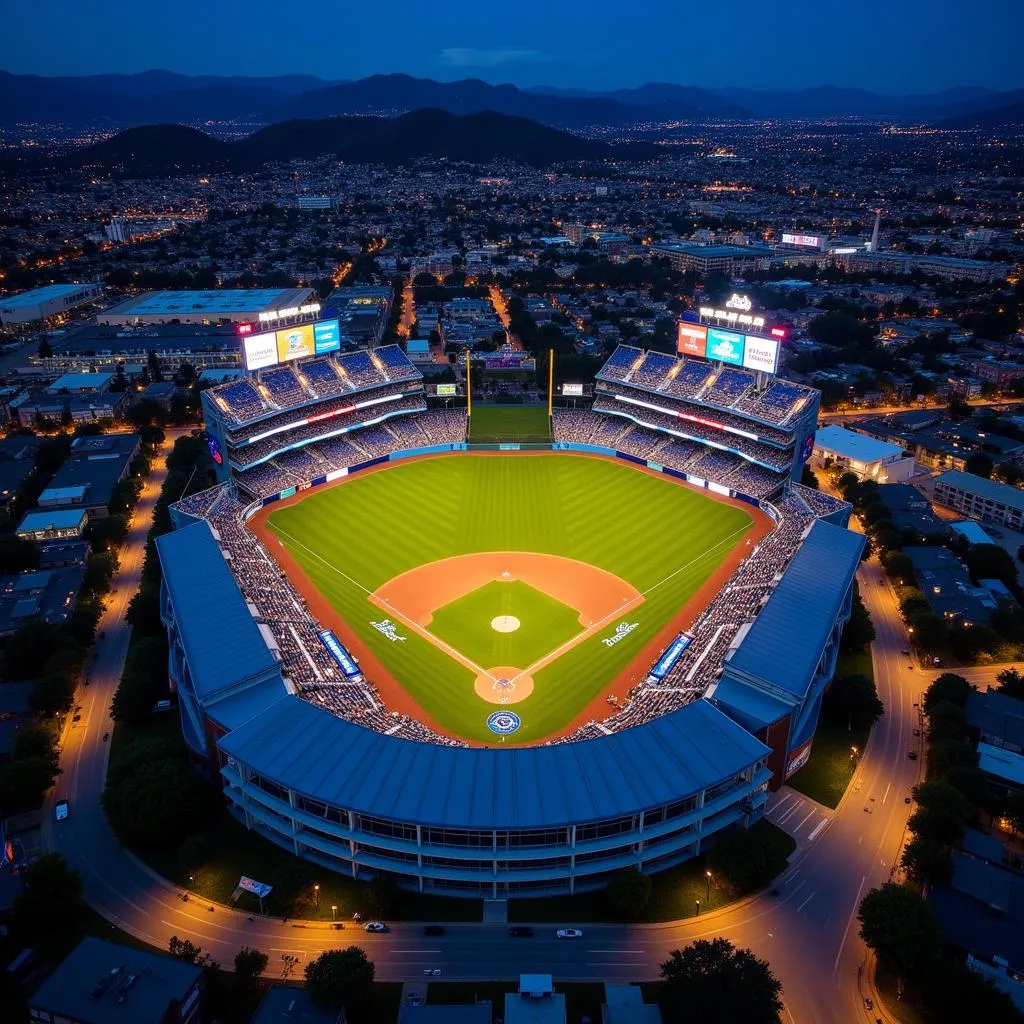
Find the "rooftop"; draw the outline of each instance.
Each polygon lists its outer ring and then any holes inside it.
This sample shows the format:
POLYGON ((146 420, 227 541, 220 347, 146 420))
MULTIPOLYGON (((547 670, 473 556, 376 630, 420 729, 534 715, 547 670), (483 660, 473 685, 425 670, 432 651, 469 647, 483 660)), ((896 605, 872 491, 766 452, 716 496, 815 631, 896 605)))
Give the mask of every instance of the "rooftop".
POLYGON ((935 481, 936 485, 942 484, 1012 508, 1024 511, 1024 491, 1012 486, 994 481, 958 470, 948 470, 937 477, 935 481))
POLYGON ((40 510, 27 513, 20 522, 17 530, 18 534, 49 529, 68 529, 80 526, 88 515, 84 509, 69 509, 67 510, 40 510))
POLYGON ((238 688, 249 680, 256 682, 280 670, 232 575, 208 524, 203 521, 159 537, 156 542, 166 585, 185 649, 196 693, 201 700, 209 699, 220 692, 238 688))
MULTIPOLYGON (((599 820, 671 803, 748 768, 766 754, 769 749, 707 701, 699 700, 650 722, 597 739, 549 746, 494 748, 461 748, 414 742, 384 735, 344 720, 295 696, 282 698, 235 729, 220 741, 221 748, 229 755, 302 794, 359 812, 394 819, 472 828, 546 827, 572 820, 599 820)), ((197 629, 205 635, 212 610, 197 615, 197 629)), ((210 641, 219 658, 227 628, 210 641)), ((181 530, 181 534, 206 528, 204 523, 181 530)), ((209 590, 208 580, 196 587, 209 590)))
POLYGON ((815 447, 822 448, 837 455, 860 463, 867 464, 900 456, 904 450, 900 447, 835 425, 828 425, 817 430, 815 434, 815 447))
POLYGON ((28 1002, 31 1006, 86 1024, 160 1024, 172 1001, 184 1001, 201 977, 203 968, 167 957, 126 947, 94 937, 86 937, 53 972, 28 1002))
POLYGON ((22 307, 37 305, 78 292, 90 285, 86 284, 53 284, 44 286, 21 293, 0 298, 0 304, 6 309, 14 309, 22 307))
POLYGON ((669 243, 652 247, 660 250, 706 257, 762 257, 771 255, 771 250, 763 247, 720 245, 709 245, 705 246, 692 244, 669 243))
POLYGON ((248 1024, 337 1024, 341 1018, 339 1010, 328 1010, 314 1004, 306 989, 276 984, 270 987, 248 1024))
POLYGON ((246 313, 257 314, 261 311, 301 304, 312 291, 306 288, 289 288, 285 289, 225 289, 201 291, 155 291, 127 299, 105 311, 104 317, 176 315, 180 314, 193 315, 205 313, 218 316, 246 313))
POLYGON ((69 373, 60 377, 48 386, 47 390, 54 393, 66 390, 71 392, 87 390, 94 391, 100 391, 107 387, 115 375, 108 373, 88 373, 69 373))

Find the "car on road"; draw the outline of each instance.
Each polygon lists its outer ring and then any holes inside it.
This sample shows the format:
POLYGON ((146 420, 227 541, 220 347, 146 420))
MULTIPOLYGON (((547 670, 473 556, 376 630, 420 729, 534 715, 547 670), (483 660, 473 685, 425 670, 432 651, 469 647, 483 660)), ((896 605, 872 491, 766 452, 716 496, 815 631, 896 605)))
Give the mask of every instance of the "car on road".
POLYGON ((446 930, 444 927, 437 925, 429 925, 424 927, 423 931, 423 935, 436 936, 444 935, 446 930))
POLYGON ((516 926, 509 929, 509 933, 511 937, 532 937, 534 933, 533 927, 523 926, 516 926))
POLYGON ((564 928, 556 931, 556 937, 560 939, 575 939, 582 938, 583 934, 582 930, 575 928, 564 928))
POLYGON ((912 750, 908 752, 908 758, 913 761, 916 761, 918 757, 917 751, 912 750))
POLYGON ((58 821, 63 821, 68 817, 69 811, 69 804, 67 800, 60 800, 55 806, 55 819, 58 821))
POLYGON ((384 923, 379 921, 369 921, 364 926, 364 931, 368 932, 379 933, 388 932, 389 930, 388 926, 384 923))

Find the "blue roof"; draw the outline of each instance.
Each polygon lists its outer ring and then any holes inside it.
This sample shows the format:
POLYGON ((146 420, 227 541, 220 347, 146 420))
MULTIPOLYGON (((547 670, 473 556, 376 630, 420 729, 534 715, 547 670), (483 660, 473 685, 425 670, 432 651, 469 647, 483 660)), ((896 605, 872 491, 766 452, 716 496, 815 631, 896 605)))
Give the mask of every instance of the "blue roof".
POLYGON ((738 673, 803 699, 813 682, 818 664, 857 568, 865 540, 864 536, 819 520, 814 523, 786 571, 726 666, 726 675, 738 673))
POLYGON ((866 464, 900 455, 903 450, 900 446, 881 441, 836 425, 828 425, 817 430, 815 434, 815 447, 824 448, 838 455, 866 464))
POLYGON ((27 513, 21 521, 17 529, 18 533, 51 529, 65 529, 77 527, 88 514, 83 508, 65 510, 38 510, 27 513))
POLYGON ((88 283, 82 284, 53 284, 44 286, 21 293, 0 298, 0 302, 6 310, 36 305, 79 292, 84 288, 97 287, 88 283))
POLYGON ((942 484, 1012 508, 1024 510, 1024 491, 1015 487, 959 470, 948 470, 935 478, 935 484, 942 484))
POLYGON ((222 751, 283 785, 309 797, 359 812, 392 819, 470 828, 548 827, 626 815, 681 799, 744 770, 769 753, 768 748, 704 699, 645 724, 593 740, 545 746, 496 749, 451 747, 399 739, 350 723, 297 697, 284 698, 219 740, 222 751))
POLYGON ((712 701, 746 728, 756 732, 790 713, 792 706, 741 681, 724 676, 718 683, 711 696, 712 701))
POLYGON ((201 521, 160 537, 156 541, 162 569, 197 695, 202 699, 261 675, 280 671, 250 611, 207 523, 201 521))

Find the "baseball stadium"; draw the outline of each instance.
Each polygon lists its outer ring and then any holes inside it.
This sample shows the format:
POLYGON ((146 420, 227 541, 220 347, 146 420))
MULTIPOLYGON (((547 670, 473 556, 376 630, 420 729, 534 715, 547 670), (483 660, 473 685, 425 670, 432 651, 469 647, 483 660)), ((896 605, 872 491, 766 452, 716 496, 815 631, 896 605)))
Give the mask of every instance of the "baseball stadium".
POLYGON ((592 397, 566 408, 500 408, 441 400, 397 345, 366 350, 286 357, 203 393, 207 439, 221 483, 171 507, 174 531, 157 540, 163 573, 161 604, 184 737, 196 765, 219 780, 231 811, 246 827, 309 860, 362 879, 383 871, 417 891, 494 898, 573 892, 598 887, 626 866, 654 872, 697 855, 725 829, 749 826, 762 815, 768 794, 806 761, 846 620, 864 538, 847 530, 848 506, 798 483, 817 421, 819 393, 759 369, 620 346, 597 374, 592 397))

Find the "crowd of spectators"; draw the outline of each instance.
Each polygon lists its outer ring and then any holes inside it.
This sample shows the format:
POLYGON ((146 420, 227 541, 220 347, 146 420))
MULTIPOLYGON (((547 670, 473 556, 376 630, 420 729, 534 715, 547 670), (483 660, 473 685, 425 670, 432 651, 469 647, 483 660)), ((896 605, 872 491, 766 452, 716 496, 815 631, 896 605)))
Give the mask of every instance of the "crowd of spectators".
POLYGON ((398 345, 391 345, 375 349, 317 358, 309 361, 260 371, 255 377, 227 383, 210 389, 211 396, 222 411, 229 425, 240 425, 286 409, 293 409, 324 398, 407 381, 419 381, 423 377, 398 345))
POLYGON ((758 387, 765 380, 749 370, 728 366, 717 371, 714 363, 696 359, 676 359, 663 353, 620 345, 599 372, 598 381, 617 382, 722 409, 734 409, 770 423, 783 424, 802 406, 810 391, 795 384, 769 377, 767 386, 758 387))

